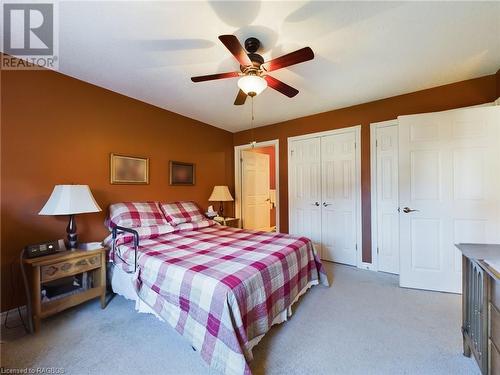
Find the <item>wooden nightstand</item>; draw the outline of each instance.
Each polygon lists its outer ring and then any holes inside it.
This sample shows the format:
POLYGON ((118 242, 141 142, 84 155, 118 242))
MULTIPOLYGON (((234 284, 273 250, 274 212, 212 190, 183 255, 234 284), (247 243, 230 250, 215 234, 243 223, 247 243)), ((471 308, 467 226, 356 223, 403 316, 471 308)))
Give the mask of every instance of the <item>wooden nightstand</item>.
POLYGON ((220 219, 214 220, 218 222, 218 223, 222 225, 236 228, 240 228, 240 219, 238 218, 223 218, 222 220, 220 219))
POLYGON ((106 249, 102 248, 95 250, 77 250, 65 251, 53 254, 30 259, 24 259, 24 264, 31 275, 31 287, 32 315, 34 326, 34 332, 38 331, 40 327, 40 320, 64 310, 77 305, 94 298, 100 297, 101 308, 105 308, 106 285, 106 249), (70 276, 80 274, 85 272, 91 273, 92 277, 93 286, 87 289, 77 290, 72 294, 58 298, 54 298, 42 303, 41 289, 44 284, 56 280, 70 276))

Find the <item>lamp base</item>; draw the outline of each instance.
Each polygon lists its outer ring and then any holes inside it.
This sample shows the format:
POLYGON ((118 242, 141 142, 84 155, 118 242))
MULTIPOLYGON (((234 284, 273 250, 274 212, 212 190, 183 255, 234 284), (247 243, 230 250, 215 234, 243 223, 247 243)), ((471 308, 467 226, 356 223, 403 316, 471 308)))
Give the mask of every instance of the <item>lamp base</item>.
POLYGON ((66 229, 69 248, 69 250, 73 250, 77 248, 77 234, 76 230, 77 228, 75 219, 74 215, 69 215, 69 221, 68 225, 66 229))
POLYGON ((219 207, 218 214, 220 217, 224 217, 224 210, 223 203, 224 202, 220 201, 220 205, 219 207))

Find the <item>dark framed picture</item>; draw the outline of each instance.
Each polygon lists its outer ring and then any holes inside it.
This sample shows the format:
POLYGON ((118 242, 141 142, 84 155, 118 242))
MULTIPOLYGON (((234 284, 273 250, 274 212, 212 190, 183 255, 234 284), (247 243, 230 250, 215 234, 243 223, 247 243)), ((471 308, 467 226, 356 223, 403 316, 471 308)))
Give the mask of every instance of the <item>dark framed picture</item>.
POLYGON ((110 180, 111 184, 149 184, 149 158, 122 155, 111 153, 110 158, 110 180))
POLYGON ((170 175, 170 185, 195 185, 195 164, 175 161, 169 161, 170 175))

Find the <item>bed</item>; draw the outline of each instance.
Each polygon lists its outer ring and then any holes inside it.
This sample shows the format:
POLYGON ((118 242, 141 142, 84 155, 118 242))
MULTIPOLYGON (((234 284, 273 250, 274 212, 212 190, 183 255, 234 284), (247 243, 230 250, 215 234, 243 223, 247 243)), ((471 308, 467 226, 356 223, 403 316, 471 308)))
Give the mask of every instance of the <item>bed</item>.
POLYGON ((112 248, 110 259, 113 265, 112 286, 115 292, 136 301, 137 310, 154 314, 162 320, 167 322, 186 338, 214 371, 227 374, 251 374, 248 362, 252 360, 252 349, 273 324, 281 323, 291 316, 291 306, 310 287, 317 284, 329 285, 326 274, 310 240, 277 233, 258 232, 222 226, 205 218, 194 202, 178 202, 167 204, 157 202, 131 203, 116 203, 110 207, 110 216, 106 223, 113 233, 106 241, 112 248))

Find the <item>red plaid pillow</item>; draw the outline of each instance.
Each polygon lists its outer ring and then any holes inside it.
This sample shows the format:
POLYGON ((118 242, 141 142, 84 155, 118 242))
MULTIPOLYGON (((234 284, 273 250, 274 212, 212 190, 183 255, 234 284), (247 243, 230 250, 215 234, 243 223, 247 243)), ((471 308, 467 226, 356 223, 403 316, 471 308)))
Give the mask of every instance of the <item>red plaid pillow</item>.
POLYGON ((159 207, 157 202, 125 202, 121 203, 116 203, 109 206, 109 219, 107 223, 108 227, 113 227, 117 225, 125 227, 145 227, 168 224, 166 221, 164 216, 159 207))
POLYGON ((172 225, 176 225, 184 223, 194 222, 198 222, 206 219, 198 206, 195 202, 189 201, 180 201, 182 202, 166 203, 161 203, 160 206, 162 210, 165 215, 167 221, 172 225))

